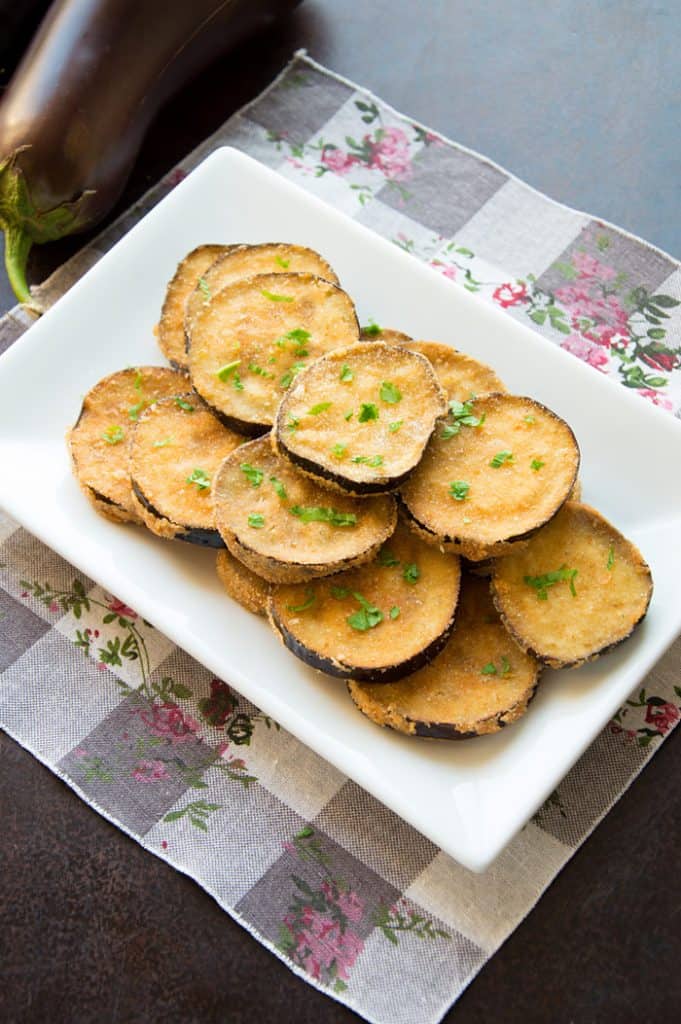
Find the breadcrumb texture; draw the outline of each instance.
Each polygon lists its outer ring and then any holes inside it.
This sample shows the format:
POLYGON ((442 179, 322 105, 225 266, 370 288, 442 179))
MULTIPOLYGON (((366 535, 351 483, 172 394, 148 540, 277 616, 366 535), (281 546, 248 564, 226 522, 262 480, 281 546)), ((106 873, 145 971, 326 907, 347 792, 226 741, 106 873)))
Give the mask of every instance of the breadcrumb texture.
POLYGON ((266 616, 267 604, 270 591, 270 584, 245 566, 227 550, 224 549, 218 552, 216 563, 217 574, 229 596, 247 610, 257 615, 266 616))

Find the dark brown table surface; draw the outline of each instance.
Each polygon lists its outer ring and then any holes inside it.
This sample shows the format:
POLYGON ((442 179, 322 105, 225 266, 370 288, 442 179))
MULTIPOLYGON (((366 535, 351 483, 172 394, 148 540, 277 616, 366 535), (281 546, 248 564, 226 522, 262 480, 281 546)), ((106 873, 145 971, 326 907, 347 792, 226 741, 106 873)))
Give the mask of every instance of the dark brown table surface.
MULTIPOLYGON (((606 218, 681 257, 679 129, 680 62, 677 55, 681 10, 672 0, 557 0, 527 3, 388 0, 308 0, 286 26, 253 41, 209 70, 164 111, 151 130, 118 213, 271 79, 295 49, 304 45, 319 61, 363 84, 401 110, 489 156, 551 196, 606 218)), ((355 1015, 304 984, 228 917, 199 887, 146 852, 91 810, 31 756, 0 735, 0 1019, 4 1022, 142 1022, 156 1024, 292 1020, 325 1024, 356 1019, 355 1015)), ((681 736, 671 738, 445 1019, 462 1024, 673 1022, 681 1017, 681 842, 681 736)), ((35 253, 31 278, 39 281, 82 243, 72 239, 35 253)), ((0 301, 6 309, 12 301, 3 280, 0 301)))

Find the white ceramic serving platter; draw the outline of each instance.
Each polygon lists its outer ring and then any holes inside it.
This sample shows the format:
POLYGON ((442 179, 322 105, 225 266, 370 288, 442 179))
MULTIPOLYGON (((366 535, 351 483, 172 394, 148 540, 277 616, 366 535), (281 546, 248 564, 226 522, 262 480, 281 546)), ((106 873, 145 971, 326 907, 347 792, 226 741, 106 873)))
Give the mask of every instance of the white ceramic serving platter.
POLYGON ((134 228, 0 359, 0 503, 31 532, 158 626, 169 637, 468 868, 483 871, 546 798, 681 629, 681 424, 445 279, 393 245, 237 151, 217 150, 134 228), (342 682, 318 675, 286 652, 266 623, 241 609, 223 592, 214 572, 214 554, 187 544, 163 542, 137 527, 115 525, 95 515, 72 477, 63 434, 77 416, 83 395, 100 377, 128 365, 163 362, 152 335, 167 284, 179 258, 200 242, 257 242, 283 240, 315 247, 330 261, 356 303, 361 323, 371 318, 417 337, 448 342, 494 365, 511 390, 535 396, 569 421, 581 445, 584 495, 638 544, 654 572, 655 592, 648 616, 633 638, 599 661, 573 672, 547 672, 528 715, 517 724, 497 735, 456 743, 409 738, 376 727, 355 710, 342 682))

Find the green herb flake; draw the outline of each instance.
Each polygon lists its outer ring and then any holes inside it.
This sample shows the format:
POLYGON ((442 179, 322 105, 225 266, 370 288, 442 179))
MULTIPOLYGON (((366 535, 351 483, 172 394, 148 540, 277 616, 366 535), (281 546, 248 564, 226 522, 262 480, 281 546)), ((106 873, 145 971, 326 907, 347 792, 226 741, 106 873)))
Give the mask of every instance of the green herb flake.
POLYGON ((293 612, 303 612, 314 606, 316 602, 316 593, 309 587, 305 587, 305 601, 298 605, 287 605, 287 610, 293 612))
POLYGON ((141 371, 137 370, 136 375, 134 381, 134 388, 141 392, 143 387, 143 377, 141 371))
POLYGON ((473 427, 481 427, 485 421, 485 414, 479 417, 474 414, 474 407, 475 397, 471 396, 469 400, 465 402, 461 402, 457 400, 451 400, 449 403, 449 413, 452 418, 453 422, 445 425, 441 434, 442 439, 447 440, 455 436, 459 433, 462 426, 473 427))
POLYGON ((390 423, 388 428, 391 433, 397 432, 402 426, 404 421, 403 420, 399 420, 390 423))
POLYGON ((524 417, 524 422, 529 425, 533 425, 535 422, 535 418, 533 415, 529 414, 524 417))
POLYGON ((361 423, 379 419, 379 411, 376 405, 372 403, 361 403, 360 411, 358 417, 358 421, 361 423))
POLYGON ((416 564, 412 563, 404 566, 402 577, 409 584, 414 585, 420 577, 421 573, 416 564))
POLYGON ((210 302, 212 295, 211 290, 205 277, 201 276, 198 280, 198 286, 204 298, 204 303, 210 302))
POLYGON ((495 663, 490 662, 482 667, 481 672, 482 675, 497 675, 497 669, 495 663))
POLYGON ((187 483, 196 485, 199 492, 209 489, 211 481, 209 476, 201 468, 195 468, 190 476, 185 479, 187 483))
POLYGON ((402 398, 402 393, 396 385, 389 381, 382 381, 379 394, 382 401, 388 404, 396 404, 400 402, 402 398))
POLYGON ((174 436, 169 434, 166 438, 159 440, 153 442, 153 448, 163 448, 170 445, 174 442, 174 436))
POLYGON ((274 374, 266 370, 255 363, 251 362, 248 367, 249 371, 256 375, 261 376, 265 378, 273 378, 274 374))
POLYGON ((459 423, 452 424, 446 424, 443 429, 440 435, 443 440, 448 440, 455 436, 459 433, 461 428, 459 423))
POLYGON ((284 270, 288 269, 290 264, 290 260, 285 259, 278 254, 275 258, 275 262, 284 270))
POLYGON ((463 524, 468 525, 472 522, 472 518, 468 516, 463 516, 462 520, 463 524))
POLYGON ((223 382, 227 382, 241 364, 241 359, 237 359, 222 366, 216 373, 218 379, 223 382))
POLYGON ((101 436, 104 441, 111 445, 115 445, 121 442, 125 438, 125 433, 122 427, 116 425, 112 425, 103 432, 101 436))
POLYGON ((289 303, 295 301, 295 297, 281 294, 273 293, 265 289, 261 289, 261 295, 267 299, 274 302, 284 302, 289 303))
POLYGON ((452 481, 449 486, 449 495, 457 501, 463 501, 467 498, 470 488, 470 484, 464 481, 460 481, 452 481))
POLYGON ((141 412, 142 412, 146 405, 145 401, 143 400, 129 408, 128 413, 129 418, 134 421, 137 421, 141 412))
POLYGON ((348 364, 343 364, 340 373, 339 378, 341 382, 346 383, 351 382, 354 378, 354 374, 348 364))
POLYGON ((578 569, 568 569, 566 565, 562 565, 558 570, 535 576, 523 576, 525 584, 535 589, 539 600, 548 600, 548 588, 562 581, 568 582, 571 593, 573 597, 577 596, 574 580, 578 574, 578 569))
POLYGON ((499 468, 505 464, 511 464, 513 461, 513 453, 507 450, 497 452, 488 464, 494 468, 499 468))
POLYGON ((366 631, 377 626, 383 621, 384 617, 382 611, 373 605, 358 592, 352 592, 352 596, 359 602, 361 606, 359 610, 353 613, 346 618, 346 622, 354 629, 360 631, 366 631))
POLYGON ((399 565, 400 561, 388 547, 382 547, 378 553, 377 560, 382 567, 394 567, 399 565))
POLYGON ((241 463, 240 468, 249 482, 254 487, 259 487, 261 484, 265 474, 260 470, 248 463, 241 463))
POLYGON ((530 466, 533 471, 538 471, 545 465, 544 461, 535 458, 531 460, 530 466))
POLYGON ((608 551, 608 555, 606 567, 609 572, 613 569, 615 562, 615 557, 614 546, 611 544, 608 551))
POLYGON ((376 323, 370 320, 369 324, 361 328, 361 333, 366 336, 376 336, 382 334, 382 328, 376 323))
POLYGON ((508 658, 504 654, 501 658, 501 676, 503 677, 511 674, 511 666, 508 658))
POLYGON ((397 606, 392 606, 389 613, 390 620, 394 620, 398 618, 400 614, 400 608, 397 606))
POLYGON ((286 425, 286 429, 290 432, 294 432, 299 425, 299 419, 290 415, 286 425))
POLYGON ((353 411, 351 410, 344 414, 344 417, 345 421, 349 421, 352 417, 353 415, 353 411))
POLYGON ((358 464, 365 464, 373 467, 377 467, 383 464, 383 456, 379 455, 373 456, 356 456, 352 458, 351 462, 358 464))
POLYGON ((344 458, 347 450, 347 444, 337 443, 331 447, 330 451, 334 456, 335 458, 340 459, 344 458))
POLYGON ((274 476, 270 476, 269 480, 272 485, 275 492, 282 501, 286 501, 288 497, 285 487, 279 479, 274 476))
POLYGON ((309 506, 302 506, 296 505, 289 509, 290 513, 298 518, 304 523, 315 522, 324 522, 337 527, 351 527, 357 525, 357 515, 354 513, 346 513, 338 511, 332 508, 309 506))
POLYGON ((295 362, 281 377, 280 380, 280 385, 284 390, 288 389, 293 381, 301 371, 306 367, 304 363, 295 362))
POLYGON ((350 596, 351 592, 349 589, 335 586, 331 586, 331 594, 333 598, 337 600, 341 600, 345 599, 350 596))
POLYGON ((190 413, 194 411, 194 406, 190 403, 184 399, 180 397, 174 397, 174 404, 180 409, 186 412, 190 412, 190 413))
POLYGON ((330 401, 324 401, 326 402, 321 402, 314 405, 308 410, 308 415, 317 416, 324 412, 331 407, 333 403, 330 401))
POLYGON ((259 513, 253 513, 248 515, 248 525, 255 529, 259 529, 265 527, 265 520, 263 515, 259 513))

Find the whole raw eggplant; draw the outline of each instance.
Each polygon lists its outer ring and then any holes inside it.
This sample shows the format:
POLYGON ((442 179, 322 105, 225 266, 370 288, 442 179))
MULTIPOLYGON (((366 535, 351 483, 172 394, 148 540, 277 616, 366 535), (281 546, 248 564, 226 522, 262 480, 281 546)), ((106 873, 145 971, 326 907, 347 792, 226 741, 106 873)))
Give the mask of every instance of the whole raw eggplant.
POLYGON ((31 302, 26 276, 27 257, 33 244, 47 242, 92 226, 110 210, 125 185, 148 125, 162 104, 196 73, 248 33, 266 25, 295 7, 301 0, 55 0, 0 103, 0 227, 5 233, 5 264, 14 292, 21 301, 31 302))

